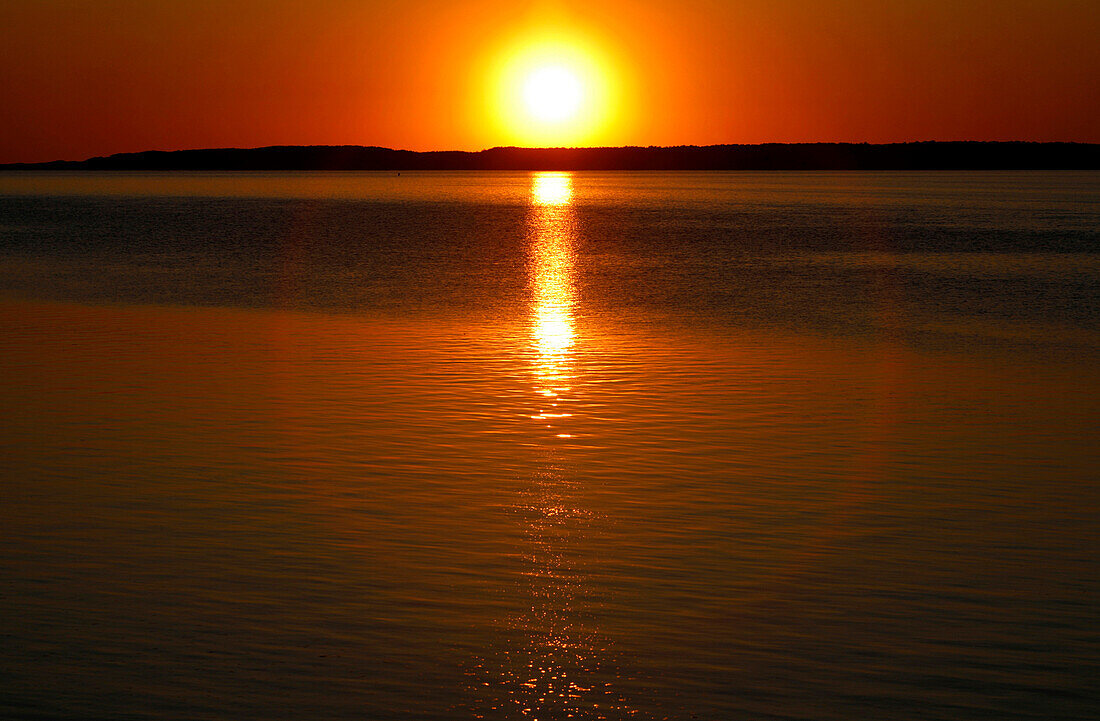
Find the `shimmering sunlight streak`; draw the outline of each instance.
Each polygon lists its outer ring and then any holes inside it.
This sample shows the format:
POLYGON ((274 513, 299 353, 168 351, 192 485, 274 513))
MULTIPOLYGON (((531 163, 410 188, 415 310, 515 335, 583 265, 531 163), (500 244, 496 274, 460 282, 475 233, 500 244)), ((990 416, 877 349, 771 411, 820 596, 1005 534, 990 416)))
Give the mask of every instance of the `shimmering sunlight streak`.
POLYGON ((515 510, 522 524, 522 577, 517 580, 526 599, 525 608, 506 619, 501 652, 495 660, 481 667, 484 715, 504 713, 510 718, 602 718, 632 716, 636 714, 616 692, 616 667, 610 650, 593 617, 593 590, 586 576, 587 538, 597 520, 586 502, 587 489, 569 462, 569 444, 574 443, 572 404, 577 385, 574 268, 575 227, 574 222, 572 176, 562 173, 539 173, 532 177, 528 248, 531 296, 529 336, 533 394, 529 428, 538 448, 537 463, 530 478, 520 490, 515 510))
MULTIPOLYGON (((532 334, 537 353, 536 373, 538 393, 547 399, 548 408, 539 412, 552 414, 560 394, 569 391, 572 378, 570 355, 575 338, 574 322, 573 255, 572 188, 570 175, 561 173, 544 173, 534 176, 532 186, 531 260, 534 290, 532 334)), ((570 437, 564 432, 558 436, 570 437)))

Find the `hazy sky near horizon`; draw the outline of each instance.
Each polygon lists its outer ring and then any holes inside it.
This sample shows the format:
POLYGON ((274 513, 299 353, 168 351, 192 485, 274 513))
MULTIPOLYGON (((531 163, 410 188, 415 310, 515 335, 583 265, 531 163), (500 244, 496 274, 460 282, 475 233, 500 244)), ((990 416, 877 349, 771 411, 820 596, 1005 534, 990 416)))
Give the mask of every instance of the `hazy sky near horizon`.
POLYGON ((819 141, 1046 140, 1100 142, 1100 4, 1094 0, 877 0, 642 0, 566 0, 555 2, 404 0, 9 0, 0 3, 0 162, 72 159, 136 150, 293 144, 360 144, 412 149, 478 149, 500 145, 656 145, 819 141), (587 93, 574 125, 531 133, 503 78, 536 45, 575 51, 587 93))

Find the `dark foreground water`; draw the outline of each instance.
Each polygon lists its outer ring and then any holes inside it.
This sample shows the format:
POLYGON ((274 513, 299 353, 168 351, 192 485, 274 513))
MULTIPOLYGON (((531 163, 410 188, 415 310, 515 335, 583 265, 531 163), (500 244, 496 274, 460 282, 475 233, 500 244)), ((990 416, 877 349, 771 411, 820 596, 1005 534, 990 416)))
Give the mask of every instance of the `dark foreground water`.
POLYGON ((1062 173, 432 174, 0 175, 0 717, 36 719, 1086 719, 1100 714, 1100 174, 1062 173))

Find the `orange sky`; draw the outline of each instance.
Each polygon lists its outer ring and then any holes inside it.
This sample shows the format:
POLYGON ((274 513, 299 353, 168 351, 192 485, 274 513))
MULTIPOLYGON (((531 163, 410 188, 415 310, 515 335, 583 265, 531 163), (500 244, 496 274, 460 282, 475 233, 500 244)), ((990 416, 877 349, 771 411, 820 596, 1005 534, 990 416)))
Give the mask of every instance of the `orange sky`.
POLYGON ((549 33, 581 47, 599 67, 615 106, 583 136, 563 134, 563 144, 648 145, 821 141, 996 140, 1063 140, 1100 142, 1100 7, 1096 0, 742 0, 524 2, 513 0, 8 0, 0 4, 0 162, 72 159, 134 150, 291 144, 361 144, 413 149, 480 149, 529 139, 493 100, 492 78, 528 43, 549 33))

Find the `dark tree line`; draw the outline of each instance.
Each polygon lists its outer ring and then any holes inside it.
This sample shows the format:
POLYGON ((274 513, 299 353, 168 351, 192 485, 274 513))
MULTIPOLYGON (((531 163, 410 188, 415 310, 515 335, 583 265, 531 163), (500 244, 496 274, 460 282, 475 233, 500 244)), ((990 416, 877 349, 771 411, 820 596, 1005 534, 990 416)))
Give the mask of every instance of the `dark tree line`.
POLYGON ((249 149, 212 149, 124 153, 78 161, 0 165, 2 169, 65 170, 477 170, 920 170, 947 169, 1100 169, 1100 144, 965 141, 882 144, 820 143, 654 147, 583 148, 527 148, 501 147, 475 152, 450 151, 420 152, 361 146, 277 146, 249 149))

